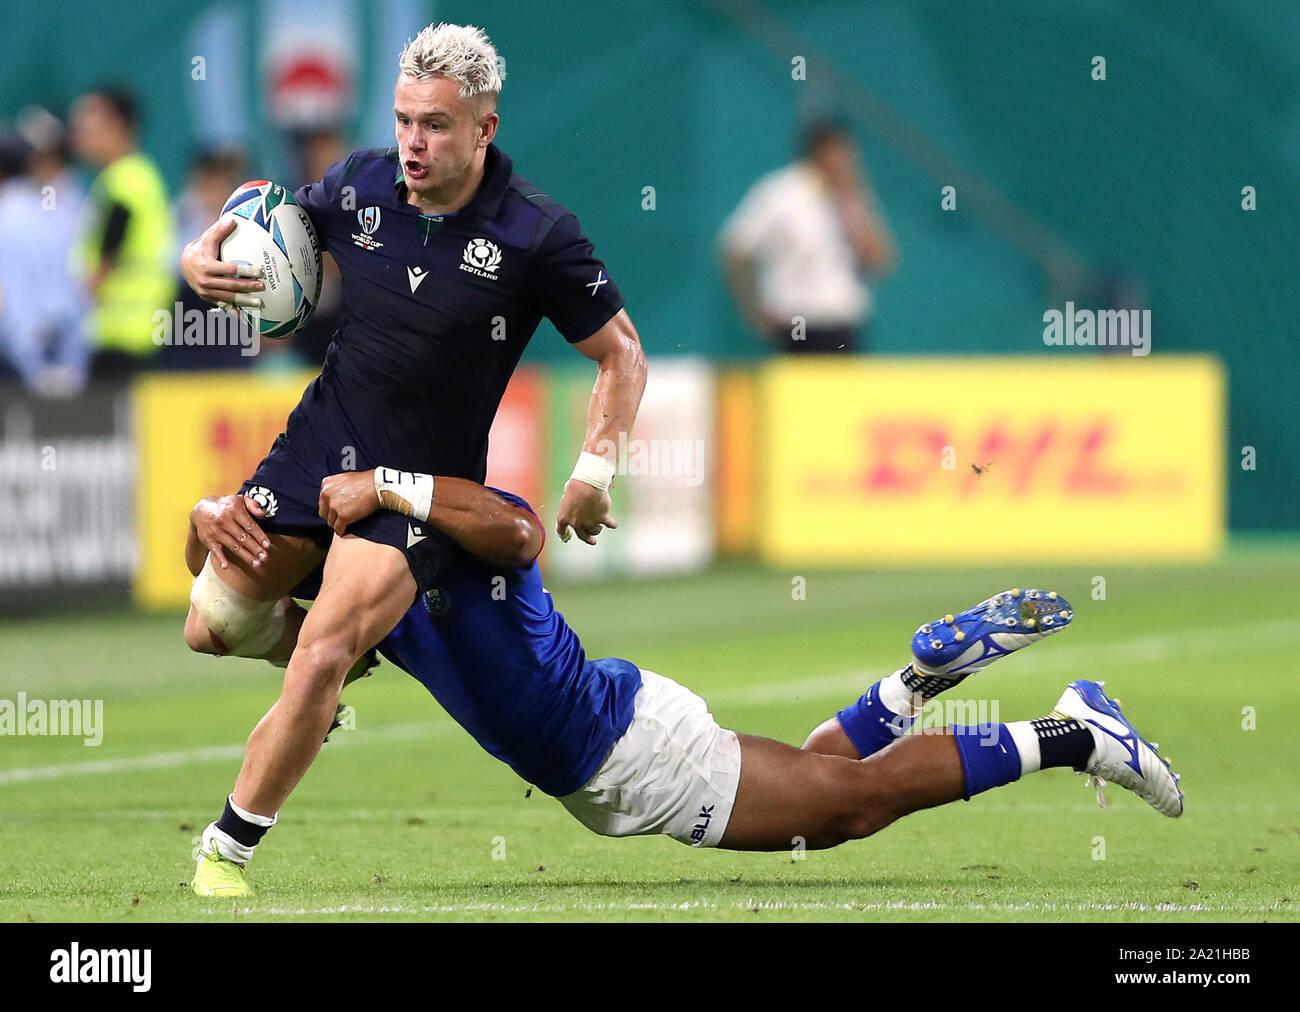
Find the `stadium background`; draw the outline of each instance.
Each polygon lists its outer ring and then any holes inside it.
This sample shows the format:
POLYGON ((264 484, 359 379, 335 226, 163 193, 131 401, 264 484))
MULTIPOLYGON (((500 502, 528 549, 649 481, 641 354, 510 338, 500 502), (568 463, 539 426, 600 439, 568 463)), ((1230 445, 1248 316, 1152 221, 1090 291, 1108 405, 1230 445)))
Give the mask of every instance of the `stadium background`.
MULTIPOLYGON (((262 99, 269 23, 307 9, 322 23, 351 25, 355 78, 344 126, 350 148, 390 143, 393 61, 405 38, 431 19, 484 25, 506 61, 499 142, 526 175, 576 211, 620 285, 651 360, 651 386, 634 436, 686 452, 703 440, 702 477, 622 475, 614 496, 622 526, 595 549, 550 541, 547 579, 572 586, 575 613, 601 619, 604 653, 671 635, 704 638, 706 619, 685 614, 727 600, 719 621, 752 666, 746 621, 786 634, 771 656, 818 671, 849 652, 826 623, 853 625, 854 600, 907 591, 875 617, 913 624, 1009 561, 1096 602, 1096 574, 1120 574, 1152 595, 1133 634, 1179 621, 1164 594, 1178 584, 1217 615, 1260 616, 1289 633, 1300 494, 1293 308, 1300 134, 1300 8, 1285 5, 1004 2, 976 12, 962 2, 742 2, 537 5, 406 1, 292 4, 142 0, 118 11, 76 4, 52 19, 30 9, 8 15, 0 49, 0 120, 35 101, 61 112, 84 88, 107 79, 128 82, 144 99, 143 145, 175 192, 197 145, 232 138, 250 147, 250 176, 290 181, 262 99), (758 176, 789 161, 802 116, 833 112, 850 123, 900 250, 900 269, 878 288, 871 355, 831 364, 779 361, 746 331, 727 296, 715 244, 719 225, 758 176), (1147 358, 1044 346, 1043 312, 1066 305, 1101 306, 1117 279, 1138 290, 1153 319, 1153 353, 1147 358), (812 623, 751 603, 764 580, 789 605, 792 582, 808 578, 838 601, 812 623), (603 592, 637 603, 636 615, 605 616, 603 592), (1271 589, 1280 617, 1245 602, 1271 589), (940 189, 956 186, 957 210, 941 210, 940 189), (206 56, 208 79, 192 80, 194 55, 206 56), (1105 82, 1089 75, 1096 54, 1107 59, 1105 82), (1242 209, 1244 186, 1255 187, 1259 210, 1242 209), (792 79, 793 57, 806 58, 807 80, 792 79)), ((308 376, 257 369, 223 376, 161 374, 58 402, 0 389, 0 497, 1 695, 47 682, 69 693, 78 685, 71 649, 148 640, 138 664, 198 671, 167 632, 189 584, 178 559, 186 510, 199 494, 233 488, 269 443, 308 376), (46 447, 57 448, 58 468, 41 467, 46 447), (41 644, 66 631, 65 654, 41 644)), ((543 322, 493 433, 493 477, 545 506, 556 497, 576 454, 593 371, 543 322)), ((81 756, 58 743, 26 742, 0 764, 13 770, 81 756)), ((110 745, 125 756, 159 744, 156 726, 145 719, 110 745)), ((719 643, 672 658, 684 669, 716 670, 719 643)), ((744 702, 744 678, 719 674, 722 698, 744 702)), ((1294 709, 1294 692, 1266 683, 1264 695, 1294 709)))

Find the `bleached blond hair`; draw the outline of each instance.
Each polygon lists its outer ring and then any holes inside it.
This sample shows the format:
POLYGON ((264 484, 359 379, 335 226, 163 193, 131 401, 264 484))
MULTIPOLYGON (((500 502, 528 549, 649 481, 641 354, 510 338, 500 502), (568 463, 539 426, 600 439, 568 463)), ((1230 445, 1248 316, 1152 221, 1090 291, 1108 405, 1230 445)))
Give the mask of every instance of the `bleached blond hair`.
POLYGON ((502 88, 502 74, 498 64, 498 55, 487 35, 475 26, 438 23, 427 26, 414 39, 409 41, 399 58, 399 69, 401 73, 414 79, 423 79, 433 76, 443 76, 457 83, 459 96, 463 99, 487 97, 494 106, 502 88))

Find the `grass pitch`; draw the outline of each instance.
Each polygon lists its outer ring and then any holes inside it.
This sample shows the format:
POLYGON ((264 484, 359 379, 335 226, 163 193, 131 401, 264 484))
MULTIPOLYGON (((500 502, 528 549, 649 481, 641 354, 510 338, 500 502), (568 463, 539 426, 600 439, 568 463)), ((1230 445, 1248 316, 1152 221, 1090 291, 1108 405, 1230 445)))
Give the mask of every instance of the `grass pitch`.
POLYGON ((1300 900, 1300 800, 1295 789, 1300 692, 1289 648, 1300 638, 1300 545, 1259 542, 1206 567, 1105 569, 1106 599, 1093 599, 1093 570, 1034 567, 941 574, 933 571, 807 573, 807 600, 792 600, 791 572, 724 566, 700 577, 554 590, 557 605, 578 629, 591 656, 620 655, 696 689, 725 726, 799 743, 811 728, 904 660, 910 635, 919 623, 1013 585, 1054 586, 1077 606, 1075 627, 964 682, 955 694, 996 704, 995 721, 1040 717, 1073 677, 1103 678, 1145 735, 1158 739, 1182 776, 1188 806, 1181 820, 1163 819, 1133 795, 1112 787, 1103 812, 1078 775, 1054 769, 975 799, 908 817, 874 838, 807 855, 698 852, 663 838, 599 839, 476 747, 415 681, 388 665, 343 695, 356 708, 357 730, 337 733, 291 799, 249 870, 258 895, 248 900, 201 900, 189 891, 192 844, 232 787, 247 732, 278 694, 279 672, 259 662, 191 656, 183 647, 178 616, 96 613, 0 625, 0 697, 104 699, 104 739, 97 748, 59 737, 0 737, 0 919, 8 921, 302 920, 1165 921, 1295 920, 1300 900))

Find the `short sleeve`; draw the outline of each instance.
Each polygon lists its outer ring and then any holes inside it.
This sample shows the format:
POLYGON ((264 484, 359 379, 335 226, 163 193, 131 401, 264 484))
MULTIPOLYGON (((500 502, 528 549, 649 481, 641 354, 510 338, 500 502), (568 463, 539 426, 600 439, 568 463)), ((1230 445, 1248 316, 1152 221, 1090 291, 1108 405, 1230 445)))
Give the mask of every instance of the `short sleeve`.
POLYGON ((596 257, 593 246, 583 234, 576 217, 570 213, 557 220, 540 246, 534 261, 532 282, 542 312, 568 342, 575 343, 588 338, 608 322, 624 305, 624 300, 602 261, 596 257))
POLYGON ((744 256, 752 256, 762 248, 777 217, 773 189, 768 179, 753 185, 721 227, 720 238, 724 249, 744 256))
POLYGON ((338 162, 327 169, 322 180, 304 185, 294 192, 295 199, 307 213, 312 222, 322 249, 328 248, 329 229, 328 224, 329 212, 335 206, 341 178, 346 162, 338 162))

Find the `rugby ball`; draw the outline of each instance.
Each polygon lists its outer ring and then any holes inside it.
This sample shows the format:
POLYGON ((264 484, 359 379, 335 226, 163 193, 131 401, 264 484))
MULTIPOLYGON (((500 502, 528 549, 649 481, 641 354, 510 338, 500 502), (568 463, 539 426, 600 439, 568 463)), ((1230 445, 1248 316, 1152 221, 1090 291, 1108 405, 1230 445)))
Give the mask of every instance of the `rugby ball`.
POLYGON ((288 189, 269 181, 249 181, 235 189, 225 203, 219 221, 234 220, 237 228, 222 242, 220 260, 251 265, 262 269, 265 289, 257 294, 264 302, 261 309, 239 307, 239 311, 264 338, 287 338, 307 323, 319 300, 322 275, 320 245, 310 218, 288 189))

